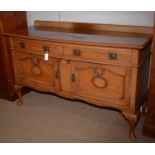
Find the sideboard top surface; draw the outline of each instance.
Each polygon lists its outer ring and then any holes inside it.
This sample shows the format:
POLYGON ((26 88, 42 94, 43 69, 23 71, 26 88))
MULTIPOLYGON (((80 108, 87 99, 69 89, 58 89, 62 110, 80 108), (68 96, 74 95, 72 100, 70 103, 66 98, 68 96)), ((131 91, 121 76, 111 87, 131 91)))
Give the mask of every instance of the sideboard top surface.
POLYGON ((152 35, 150 34, 140 34, 124 32, 107 31, 91 30, 93 31, 82 30, 78 30, 62 28, 58 28, 40 27, 28 27, 28 29, 19 30, 14 32, 9 33, 5 33, 5 35, 10 36, 28 38, 44 40, 49 40, 57 42, 66 43, 74 43, 88 45, 100 46, 113 47, 126 48, 143 49, 146 45, 150 43, 152 39, 152 35))

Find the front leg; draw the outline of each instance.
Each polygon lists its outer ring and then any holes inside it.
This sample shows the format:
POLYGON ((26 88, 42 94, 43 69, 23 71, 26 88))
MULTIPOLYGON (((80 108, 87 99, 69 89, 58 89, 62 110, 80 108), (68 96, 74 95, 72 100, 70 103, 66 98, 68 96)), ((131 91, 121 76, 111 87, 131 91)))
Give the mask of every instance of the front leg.
POLYGON ((132 114, 123 112, 122 113, 127 120, 129 124, 129 138, 134 141, 135 139, 136 141, 135 128, 137 123, 139 119, 139 115, 134 114, 136 115, 132 114))
POLYGON ((18 85, 16 85, 14 86, 15 90, 15 91, 18 97, 17 106, 19 106, 23 104, 22 90, 22 86, 18 85))

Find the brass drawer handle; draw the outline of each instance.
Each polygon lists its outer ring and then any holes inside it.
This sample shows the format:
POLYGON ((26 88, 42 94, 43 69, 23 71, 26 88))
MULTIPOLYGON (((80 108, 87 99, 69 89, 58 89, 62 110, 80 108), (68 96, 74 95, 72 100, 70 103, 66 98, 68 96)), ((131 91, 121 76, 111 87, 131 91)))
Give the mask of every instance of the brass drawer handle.
POLYGON ((43 46, 43 48, 45 52, 49 52, 49 47, 47 46, 43 46))
POLYGON ((20 43, 20 48, 25 48, 25 44, 22 40, 20 43))
POLYGON ((47 61, 48 61, 49 57, 49 47, 47 46, 43 46, 44 52, 45 52, 44 55, 44 60, 47 61))
POLYGON ((80 56, 81 55, 81 51, 78 49, 76 49, 73 51, 75 56, 80 56))
POLYGON ((75 82, 76 79, 75 74, 72 74, 71 77, 71 81, 74 82, 75 82))
POLYGON ((109 53, 109 59, 112 60, 116 60, 118 57, 117 53, 109 53))

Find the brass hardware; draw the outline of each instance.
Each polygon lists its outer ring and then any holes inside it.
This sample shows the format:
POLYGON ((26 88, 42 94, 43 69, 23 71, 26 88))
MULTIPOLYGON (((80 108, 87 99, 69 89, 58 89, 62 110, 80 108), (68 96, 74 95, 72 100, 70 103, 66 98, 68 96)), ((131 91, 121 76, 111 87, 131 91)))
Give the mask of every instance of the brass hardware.
POLYGON ((79 49, 75 49, 74 52, 75 57, 76 56, 80 56, 81 55, 81 51, 79 49))
POLYGON ((49 57, 49 47, 47 46, 43 46, 44 52, 45 52, 44 56, 44 60, 47 61, 48 61, 49 57))
POLYGON ((47 46, 43 46, 43 48, 45 52, 49 52, 49 47, 47 46))
POLYGON ((59 79, 57 78, 59 78, 59 72, 57 71, 55 71, 55 78, 59 79))
POLYGON ((22 40, 20 43, 20 48, 25 48, 25 44, 22 40))
POLYGON ((72 74, 71 77, 71 81, 74 82, 75 82, 76 78, 75 79, 75 74, 72 74))
POLYGON ((118 53, 109 53, 109 59, 112 60, 116 60, 118 55, 116 54, 118 53))

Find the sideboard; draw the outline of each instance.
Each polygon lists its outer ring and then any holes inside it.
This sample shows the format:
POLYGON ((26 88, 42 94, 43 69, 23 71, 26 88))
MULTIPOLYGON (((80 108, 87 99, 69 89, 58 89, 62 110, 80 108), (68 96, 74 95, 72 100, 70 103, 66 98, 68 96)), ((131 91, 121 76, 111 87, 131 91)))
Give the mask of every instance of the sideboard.
POLYGON ((48 92, 71 99, 79 99, 98 106, 111 108, 120 111, 127 120, 129 124, 129 137, 133 140, 137 139, 134 132, 135 127, 140 115, 140 107, 147 95, 149 87, 149 74, 151 51, 152 33, 149 28, 141 27, 124 26, 114 25, 90 24, 78 23, 56 22, 52 22, 36 21, 34 27, 29 27, 27 31, 25 29, 12 32, 13 33, 4 33, 5 39, 9 42, 8 48, 10 51, 14 65, 15 79, 15 83, 14 87, 19 97, 18 105, 22 105, 23 101, 21 94, 21 88, 26 86, 39 91, 48 92))

